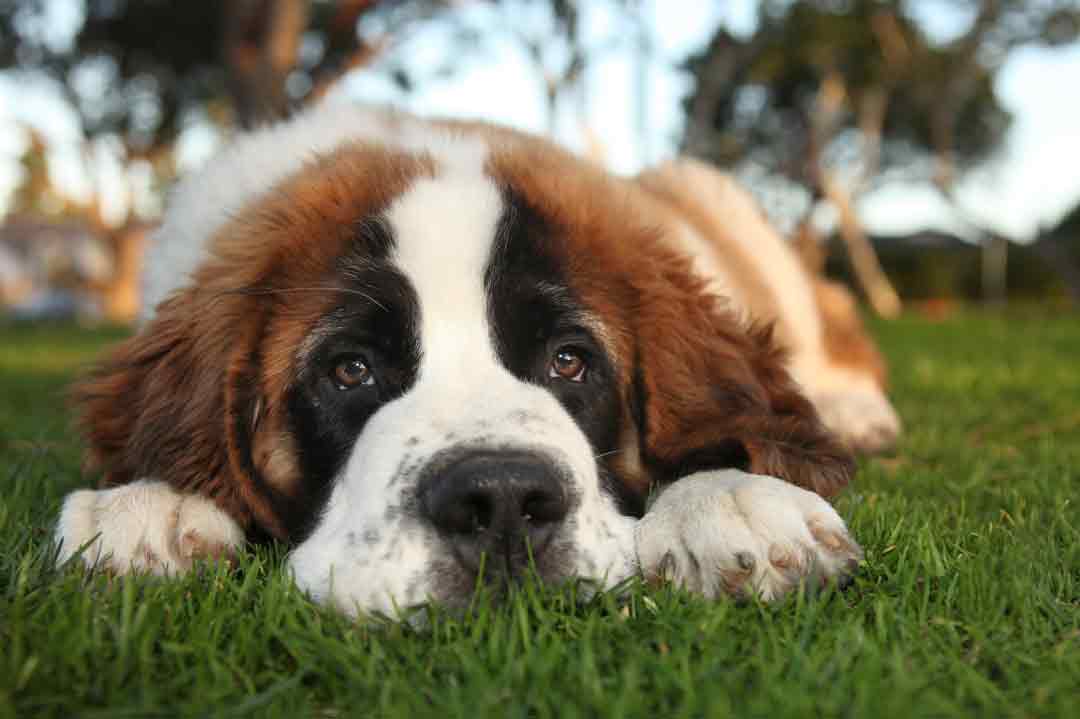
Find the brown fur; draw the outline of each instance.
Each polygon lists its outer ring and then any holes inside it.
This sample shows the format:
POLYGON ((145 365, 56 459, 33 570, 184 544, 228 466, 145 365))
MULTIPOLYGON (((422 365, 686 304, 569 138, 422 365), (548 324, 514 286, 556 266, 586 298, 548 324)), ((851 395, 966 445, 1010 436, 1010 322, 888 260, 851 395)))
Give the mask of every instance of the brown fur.
POLYGON ((104 470, 104 485, 118 485, 151 475, 183 490, 207 495, 247 530, 257 530, 284 539, 306 512, 308 497, 286 445, 281 444, 284 415, 282 400, 292 376, 295 352, 315 321, 337 302, 335 262, 356 239, 354 229, 360 218, 386 205, 415 176, 432 171, 427 162, 356 145, 317 162, 244 211, 220 231, 213 242, 213 256, 196 273, 191 284, 161 303, 153 320, 136 335, 119 346, 72 393, 87 441, 89 465, 104 470))
POLYGON ((830 361, 837 365, 869 373, 884 390, 887 386, 887 366, 883 356, 867 332, 860 316, 855 298, 849 290, 841 284, 818 277, 814 277, 814 290, 816 302, 822 317, 824 347, 830 361))
POLYGON ((784 368, 784 358, 768 328, 745 327, 721 307, 692 271, 687 260, 665 246, 657 228, 650 225, 640 209, 644 202, 638 188, 586 165, 556 149, 530 141, 493 156, 493 175, 520 190, 539 212, 563 231, 569 273, 586 305, 599 313, 612 336, 610 343, 623 374, 627 419, 637 423, 640 464, 648 472, 636 482, 672 481, 694 470, 725 466, 742 466, 750 471, 777 476, 830 497, 848 482, 854 470, 850 454, 821 424, 812 405, 800 393, 784 368))
POLYGON ((784 355, 777 347, 769 327, 742 328, 729 316, 715 308, 711 296, 690 297, 680 293, 666 302, 655 302, 639 316, 639 343, 641 355, 640 401, 644 406, 644 435, 649 461, 666 478, 677 478, 695 470, 734 465, 755 473, 779 477, 829 498, 847 484, 854 469, 848 453, 822 425, 811 403, 801 394, 784 367, 784 355))
POLYGON ((659 206, 649 209, 667 223, 687 223, 708 246, 723 269, 725 277, 752 317, 775 324, 776 340, 795 351, 793 317, 785 317, 778 292, 790 291, 786 285, 767 282, 767 273, 777 276, 780 268, 768 266, 767 254, 751 252, 734 237, 738 233, 782 244, 796 262, 795 267, 806 281, 821 321, 821 341, 827 362, 871 377, 884 390, 886 385, 886 362, 860 319, 855 298, 846 287, 821 276, 822 266, 804 258, 794 242, 790 245, 777 234, 749 194, 717 169, 694 160, 682 158, 645 171, 634 179, 659 206))
MULTIPOLYGON (((670 162, 646 171, 637 176, 636 182, 643 187, 655 206, 650 206, 649 211, 673 224, 681 221, 689 224, 700 236, 706 240, 721 259, 731 281, 737 284, 748 305, 753 306, 754 318, 772 323, 781 317, 780 307, 768 283, 762 273, 769 270, 724 239, 732 230, 729 218, 712 206, 705 204, 704 197, 699 194, 703 188, 697 188, 693 178, 685 177, 682 164, 670 162)), ((784 341, 782 322, 776 329, 779 340, 784 341)))
MULTIPOLYGON (((314 324, 337 302, 336 260, 357 243, 356 222, 385 206, 416 177, 434 172, 432 162, 359 145, 343 148, 304 169, 250 205, 214 237, 212 258, 201 266, 190 285, 165 300, 148 326, 116 349, 74 393, 92 464, 105 470, 105 484, 120 484, 151 475, 183 490, 210 496, 249 532, 287 539, 311 509, 312 497, 300 477, 285 418, 284 395, 294 378, 298 351, 314 324)), ((823 429, 812 406, 796 391, 768 329, 744 327, 716 306, 684 259, 661 243, 658 228, 639 214, 640 190, 539 141, 499 129, 493 136, 502 149, 493 153, 488 169, 496 179, 510 184, 561 232, 555 237, 582 301, 602 318, 622 382, 624 455, 613 462, 626 486, 643 497, 652 481, 669 482, 697 469, 732 466, 774 475, 830 496, 847 482, 854 466, 844 449, 823 429)))

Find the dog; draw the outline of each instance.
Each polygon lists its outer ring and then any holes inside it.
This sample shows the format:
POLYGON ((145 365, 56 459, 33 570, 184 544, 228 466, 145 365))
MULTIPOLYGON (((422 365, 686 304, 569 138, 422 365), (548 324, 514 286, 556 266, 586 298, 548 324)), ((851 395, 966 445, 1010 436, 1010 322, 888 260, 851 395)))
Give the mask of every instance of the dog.
POLYGON ((673 582, 707 596, 780 597, 802 584, 829 581, 850 574, 862 552, 828 499, 848 483, 854 471, 852 448, 894 430, 877 352, 851 313, 860 351, 838 352, 814 282, 741 191, 720 172, 686 160, 629 179, 616 177, 539 138, 482 123, 423 120, 388 110, 325 103, 238 139, 203 170, 180 183, 149 250, 145 290, 148 312, 138 332, 115 349, 73 391, 91 465, 103 471, 103 489, 75 491, 64 500, 56 531, 60 556, 119 572, 181 573, 201 558, 230 555, 249 541, 279 540, 290 545, 287 565, 297 585, 316 600, 351 614, 392 614, 434 601, 462 607, 480 583, 504 589, 532 571, 546 582, 577 580, 606 589, 636 575, 673 582))

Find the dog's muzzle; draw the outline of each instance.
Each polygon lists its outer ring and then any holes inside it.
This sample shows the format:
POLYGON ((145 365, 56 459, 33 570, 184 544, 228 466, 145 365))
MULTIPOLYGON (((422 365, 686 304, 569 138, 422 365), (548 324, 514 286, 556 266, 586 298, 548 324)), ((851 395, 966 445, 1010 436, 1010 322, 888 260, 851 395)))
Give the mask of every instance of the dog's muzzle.
POLYGON ((447 540, 458 562, 468 571, 509 578, 518 577, 531 561, 540 561, 572 508, 565 476, 552 461, 536 453, 525 451, 470 450, 441 465, 420 485, 420 506, 423 514, 447 540))

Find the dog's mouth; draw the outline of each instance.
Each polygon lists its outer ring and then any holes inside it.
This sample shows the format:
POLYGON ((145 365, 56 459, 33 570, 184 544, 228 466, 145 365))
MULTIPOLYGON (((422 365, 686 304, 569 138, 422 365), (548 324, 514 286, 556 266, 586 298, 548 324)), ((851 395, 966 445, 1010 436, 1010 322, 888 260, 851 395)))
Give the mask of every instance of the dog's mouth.
POLYGON ((438 447, 436 442, 407 442, 402 455, 356 451, 353 473, 337 483, 322 522, 292 553, 290 561, 299 585, 318 599, 327 599, 350 611, 394 614, 430 603, 457 608, 469 606, 479 592, 497 603, 526 586, 553 587, 580 581, 609 586, 608 574, 621 579, 630 571, 626 548, 633 556, 631 518, 623 516, 590 464, 591 452, 570 453, 538 432, 533 437, 491 436, 490 432, 481 439, 461 440, 438 447), (383 484, 363 479, 380 473, 381 467, 395 467, 383 484))
POLYGON ((521 592, 560 592, 571 586, 581 586, 589 588, 582 595, 590 595, 603 585, 602 579, 577 575, 573 567, 574 549, 567 543, 561 542, 538 561, 534 556, 522 559, 517 557, 482 557, 480 566, 474 569, 465 567, 457 556, 445 556, 433 562, 430 577, 434 592, 426 601, 412 605, 410 609, 415 610, 432 605, 459 612, 479 603, 494 605, 504 604, 521 592))

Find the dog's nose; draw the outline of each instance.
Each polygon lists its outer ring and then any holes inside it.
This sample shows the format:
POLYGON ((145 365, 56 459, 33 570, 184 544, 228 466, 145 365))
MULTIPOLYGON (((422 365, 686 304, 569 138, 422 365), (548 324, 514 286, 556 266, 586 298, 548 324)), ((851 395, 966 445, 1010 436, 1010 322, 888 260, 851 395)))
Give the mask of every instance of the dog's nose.
POLYGON ((553 463, 538 455, 525 452, 475 451, 456 459, 431 479, 421 491, 421 505, 429 520, 449 536, 459 560, 469 569, 478 571, 482 562, 495 573, 515 573, 527 564, 530 554, 535 560, 544 552, 571 507, 565 484, 553 463))

